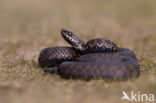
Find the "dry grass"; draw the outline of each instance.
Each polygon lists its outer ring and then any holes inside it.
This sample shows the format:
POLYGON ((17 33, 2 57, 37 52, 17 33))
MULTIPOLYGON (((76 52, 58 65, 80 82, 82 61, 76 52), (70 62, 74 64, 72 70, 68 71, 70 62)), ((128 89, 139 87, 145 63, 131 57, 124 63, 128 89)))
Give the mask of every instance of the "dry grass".
POLYGON ((129 92, 132 90, 137 92, 146 93, 151 93, 156 94, 156 80, 155 82, 156 74, 156 29, 156 2, 153 0, 136 0, 138 1, 130 0, 129 1, 121 0, 116 1, 114 0, 68 0, 0 0, 0 103, 52 103, 58 103, 62 102, 67 103, 71 103, 75 102, 78 103, 82 102, 87 103, 93 102, 102 103, 121 103, 122 90, 129 92), (38 55, 41 49, 50 46, 54 46, 67 45, 61 37, 59 32, 62 28, 66 28, 75 32, 85 40, 89 40, 91 38, 101 37, 108 38, 114 41, 120 46, 130 48, 136 52, 139 62, 143 71, 141 75, 138 79, 121 82, 106 82, 102 80, 93 80, 88 82, 81 80, 65 80, 56 75, 47 74, 43 73, 42 69, 37 67, 37 61, 38 55))

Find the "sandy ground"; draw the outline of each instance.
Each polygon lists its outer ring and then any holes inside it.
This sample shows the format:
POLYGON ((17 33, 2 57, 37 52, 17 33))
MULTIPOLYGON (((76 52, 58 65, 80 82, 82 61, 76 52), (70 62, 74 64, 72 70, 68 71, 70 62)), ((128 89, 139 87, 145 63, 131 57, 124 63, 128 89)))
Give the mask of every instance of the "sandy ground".
POLYGON ((123 0, 114 1, 116 0, 55 0, 32 0, 34 1, 26 0, 0 0, 0 103, 75 103, 115 103, 125 103, 129 101, 121 101, 122 91, 128 92, 129 96, 131 91, 149 94, 153 94, 156 96, 156 41, 156 1, 152 0, 136 0, 138 1, 131 0, 127 1, 123 0), (37 60, 40 50, 43 48, 51 46, 59 46, 68 45, 62 38, 60 35, 60 29, 65 28, 73 31, 86 41, 92 38, 107 38, 118 44, 118 46, 132 49, 136 54, 140 64, 141 74, 139 78, 122 82, 107 82, 103 80, 93 80, 89 81, 77 80, 65 80, 61 78, 56 74, 47 74, 42 71, 42 68, 37 67, 37 60))

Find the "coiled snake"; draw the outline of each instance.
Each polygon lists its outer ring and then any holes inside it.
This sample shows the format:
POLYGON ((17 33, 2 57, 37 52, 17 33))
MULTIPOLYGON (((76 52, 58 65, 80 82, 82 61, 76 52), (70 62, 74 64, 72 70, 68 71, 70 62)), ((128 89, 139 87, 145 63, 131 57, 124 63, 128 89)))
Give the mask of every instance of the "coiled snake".
POLYGON ((38 61, 40 66, 43 67, 45 72, 52 72, 50 73, 58 72, 59 75, 64 78, 83 79, 100 79, 119 80, 126 80, 134 77, 134 78, 139 76, 140 75, 140 71, 138 62, 135 53, 129 49, 117 47, 117 45, 111 41, 106 39, 96 38, 98 39, 92 39, 87 42, 86 43, 70 31, 63 29, 62 28, 61 33, 63 37, 72 47, 63 46, 61 47, 51 47, 42 49, 39 56, 38 61))

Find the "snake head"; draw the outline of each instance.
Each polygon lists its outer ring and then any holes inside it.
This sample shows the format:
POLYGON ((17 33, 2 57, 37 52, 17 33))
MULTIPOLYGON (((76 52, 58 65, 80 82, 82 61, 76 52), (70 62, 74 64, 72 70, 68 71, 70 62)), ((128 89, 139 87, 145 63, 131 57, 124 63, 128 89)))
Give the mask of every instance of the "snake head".
POLYGON ((75 49, 79 51, 81 51, 85 50, 85 44, 83 40, 78 37, 72 32, 65 29, 62 29, 61 32, 61 34, 65 41, 66 41, 75 49))

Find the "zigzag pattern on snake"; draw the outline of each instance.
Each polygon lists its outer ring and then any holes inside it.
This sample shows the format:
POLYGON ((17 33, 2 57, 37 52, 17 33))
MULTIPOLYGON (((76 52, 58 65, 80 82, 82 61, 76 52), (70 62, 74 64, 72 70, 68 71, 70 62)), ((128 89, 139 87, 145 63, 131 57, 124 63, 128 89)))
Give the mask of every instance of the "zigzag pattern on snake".
POLYGON ((117 47, 117 45, 113 42, 107 39, 103 39, 99 38, 95 39, 92 39, 85 43, 83 40, 76 36, 73 32, 63 29, 61 31, 62 36, 72 47, 63 46, 61 47, 51 47, 42 49, 39 56, 38 60, 41 67, 44 67, 44 71, 47 72, 52 72, 50 73, 58 72, 59 75, 64 78, 83 79, 99 79, 118 80, 125 80, 138 77, 140 74, 140 70, 138 62, 135 54, 132 50, 125 48, 117 47))

